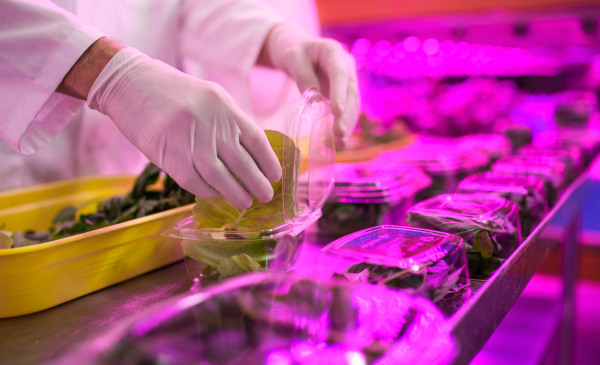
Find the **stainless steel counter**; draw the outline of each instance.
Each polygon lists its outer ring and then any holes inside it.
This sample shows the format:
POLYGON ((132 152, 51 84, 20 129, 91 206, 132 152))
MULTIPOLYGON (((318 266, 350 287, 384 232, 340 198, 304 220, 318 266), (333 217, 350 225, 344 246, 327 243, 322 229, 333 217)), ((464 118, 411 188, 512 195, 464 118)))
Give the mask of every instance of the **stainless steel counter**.
MULTIPOLYGON (((44 311, 19 317, 0 319, 0 365, 35 364, 49 360, 61 354, 67 348, 97 335, 117 323, 164 299, 187 292, 192 285, 183 261, 44 311)), ((460 346, 460 353, 454 364, 468 364, 495 330, 553 247, 558 243, 557 239, 569 232, 568 225, 556 223, 556 216, 577 217, 588 190, 587 174, 583 174, 566 192, 559 203, 521 246, 504 264, 451 319, 455 335, 460 346)), ((303 247, 297 267, 309 270, 320 245, 307 244, 303 247)))
POLYGON ((0 319, 0 364, 6 365, 37 364, 48 360, 58 355, 68 347, 94 337, 125 318, 129 317, 166 298, 186 292, 190 287, 191 282, 183 261, 166 267, 63 304, 40 312, 13 318, 0 319))

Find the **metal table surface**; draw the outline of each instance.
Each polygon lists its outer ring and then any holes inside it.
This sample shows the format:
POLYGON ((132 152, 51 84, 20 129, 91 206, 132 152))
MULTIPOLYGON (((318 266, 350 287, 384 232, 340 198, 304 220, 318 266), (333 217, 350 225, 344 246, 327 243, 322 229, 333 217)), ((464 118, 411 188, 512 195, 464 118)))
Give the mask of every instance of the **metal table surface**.
MULTIPOLYGON (((179 262, 77 299, 37 313, 12 318, 0 319, 0 365, 38 364, 56 358, 69 347, 93 338, 120 321, 137 313, 160 301, 189 291, 192 284, 183 262, 179 262)), ((454 364, 468 364, 482 347, 503 319, 550 251, 558 242, 556 238, 561 236, 567 231, 567 227, 554 224, 555 218, 559 215, 574 216, 586 195, 586 173, 569 188, 560 201, 540 225, 519 248, 450 320, 461 350, 454 364)), ((295 267, 309 267, 321 245, 305 244, 295 267)), ((310 233, 307 240, 312 241, 310 233)))

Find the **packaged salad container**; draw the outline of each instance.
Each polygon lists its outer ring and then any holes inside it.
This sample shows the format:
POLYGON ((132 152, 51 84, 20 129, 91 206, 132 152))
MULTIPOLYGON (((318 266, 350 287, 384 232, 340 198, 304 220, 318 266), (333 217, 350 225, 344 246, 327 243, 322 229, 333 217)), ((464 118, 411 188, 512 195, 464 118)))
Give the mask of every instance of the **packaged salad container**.
POLYGON ((450 316, 471 296, 471 288, 464 242, 459 236, 435 231, 406 227, 385 225, 363 230, 341 238, 322 249, 318 256, 315 272, 319 277, 342 276, 351 281, 364 282, 400 289, 407 294, 421 296, 434 302, 446 316, 450 316))
POLYGON ((546 192, 550 208, 558 201, 558 198, 564 188, 566 188, 567 180, 565 163, 554 157, 544 156, 513 156, 496 161, 492 166, 492 171, 509 174, 520 175, 533 175, 545 181, 546 192))
POLYGON ((534 142, 534 146, 542 148, 562 148, 569 149, 573 148, 577 149, 581 149, 583 155, 584 167, 586 167, 600 151, 600 130, 591 127, 577 128, 571 128, 565 127, 560 129, 557 131, 545 132, 537 136, 534 142))
POLYGON ((301 365, 358 364, 440 365, 450 363, 456 353, 456 346, 450 332, 452 328, 432 303, 420 297, 414 297, 383 287, 337 280, 316 280, 288 273, 262 272, 247 274, 189 295, 182 296, 158 305, 123 323, 56 360, 52 364, 127 365, 158 364, 182 365, 215 364, 227 365, 248 364, 296 364, 301 365))
POLYGON ((522 231, 524 237, 528 236, 531 232, 541 221, 548 212, 549 208, 544 181, 532 175, 520 175, 506 174, 494 172, 485 172, 472 175, 463 180, 459 185, 459 193, 474 194, 493 194, 510 200, 519 205, 520 209, 519 213, 522 231))
POLYGON ((529 145, 532 141, 532 137, 533 133, 530 127, 523 125, 515 124, 511 124, 502 129, 502 134, 510 141, 512 148, 513 152, 524 146, 529 145))
POLYGON ((498 268, 504 259, 508 258, 520 244, 522 240, 518 205, 504 198, 491 195, 463 194, 445 194, 427 200, 417 204, 409 210, 406 221, 407 225, 417 228, 428 229, 455 234, 463 238, 466 247, 470 277, 478 278, 489 276, 498 268))
POLYGON ((558 148, 548 147, 544 148, 531 146, 521 147, 517 152, 518 155, 527 157, 532 156, 538 156, 542 158, 554 158, 565 164, 565 174, 566 178, 569 183, 575 180, 578 175, 583 172, 584 166, 583 152, 581 148, 575 146, 567 148, 558 148))
POLYGON ((512 146, 510 140, 502 134, 474 134, 465 136, 460 139, 460 148, 467 154, 474 150, 478 150, 485 154, 491 163, 492 163, 501 158, 510 156, 512 152, 512 146))
POLYGON ((206 199, 197 198, 192 216, 177 223, 167 235, 180 239, 189 273, 194 281, 207 282, 232 276, 245 272, 266 269, 287 269, 294 263, 304 229, 321 216, 321 209, 333 186, 333 170, 335 155, 333 140, 333 116, 327 100, 317 90, 309 89, 300 98, 290 104, 284 133, 267 131, 270 142, 282 164, 284 178, 279 182, 272 185, 275 193, 273 200, 263 204, 256 200, 248 210, 239 210, 221 197, 206 199), (307 155, 302 158, 299 140, 307 132, 310 139, 309 148, 303 151, 307 155), (306 171, 300 175, 300 164, 307 160, 306 171))
POLYGON ((370 161, 357 163, 335 165, 335 184, 333 190, 322 209, 323 214, 318 221, 318 230, 320 235, 331 237, 340 237, 364 229, 383 224, 399 224, 403 222, 405 213, 414 203, 414 197, 417 192, 426 188, 431 184, 431 179, 416 166, 395 162, 370 161))
POLYGON ((440 194, 456 192, 459 182, 466 177, 474 173, 485 170, 489 160, 486 155, 479 150, 474 150, 467 153, 463 150, 455 140, 449 141, 425 141, 417 143, 407 149, 400 151, 390 151, 384 152, 378 156, 378 160, 411 163, 422 169, 432 180, 431 185, 417 194, 415 198, 416 201, 421 201, 440 194))

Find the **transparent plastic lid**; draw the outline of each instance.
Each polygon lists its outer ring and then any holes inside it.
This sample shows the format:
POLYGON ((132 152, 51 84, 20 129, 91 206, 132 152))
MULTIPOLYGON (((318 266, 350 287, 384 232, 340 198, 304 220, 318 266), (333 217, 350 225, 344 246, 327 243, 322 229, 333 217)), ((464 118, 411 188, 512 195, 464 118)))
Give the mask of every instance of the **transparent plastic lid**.
POLYGON ((512 147, 510 142, 504 135, 496 134, 476 134, 472 135, 468 135, 461 138, 460 142, 461 148, 466 154, 474 150, 480 150, 492 158, 496 159, 508 156, 512 153, 512 147))
MULTIPOLYGON (((242 239, 253 238, 274 237, 286 234, 296 235, 308 225, 320 217, 322 208, 333 187, 335 152, 333 133, 333 116, 327 99, 317 90, 310 88, 302 94, 300 98, 291 101, 288 107, 284 132, 282 156, 283 163, 282 191, 279 197, 282 211, 274 212, 251 208, 242 213, 234 207, 218 207, 219 218, 223 220, 233 217, 238 221, 244 220, 245 224, 243 228, 232 230, 216 228, 206 228, 189 217, 176 224, 173 230, 164 234, 172 237, 185 239, 206 238, 222 238, 235 239, 236 234, 242 234, 242 239), (297 188, 301 185, 302 189, 297 188)), ((210 220, 215 215, 206 214, 210 220)))
POLYGON ((328 200, 332 202, 359 203, 383 203, 396 201, 413 195, 431 184, 431 179, 417 167, 413 165, 395 162, 387 162, 379 160, 335 165, 335 183, 334 188, 328 200))
POLYGON ((554 157, 544 156, 513 156, 501 159, 494 163, 492 167, 492 171, 505 173, 516 174, 534 175, 539 176, 550 182, 555 188, 560 188, 565 182, 565 164, 554 157))
POLYGON ((296 146, 301 146, 300 136, 310 136, 307 151, 302 151, 308 161, 308 166, 306 171, 300 175, 300 166, 302 158, 289 147, 284 146, 283 191, 284 196, 290 194, 293 199, 284 199, 284 211, 286 222, 290 224, 296 224, 313 219, 310 217, 323 206, 333 186, 335 155, 335 149, 333 133, 333 125, 334 117, 327 99, 316 89, 310 88, 298 99, 290 102, 287 112, 285 133, 296 146), (304 189, 298 189, 298 185, 303 185, 304 189))
POLYGON ((507 207, 512 203, 501 197, 491 195, 479 194, 443 194, 424 201, 417 204, 410 209, 410 212, 422 212, 428 215, 434 215, 462 217, 469 219, 485 220, 485 216, 490 216, 503 211, 507 207))
POLYGON ((363 230, 341 238, 324 247, 321 252, 352 258, 373 264, 382 265, 407 269, 421 264, 434 262, 444 257, 449 253, 460 248, 463 240, 458 236, 446 233, 416 228, 384 225, 363 230))
POLYGON ((301 365, 346 364, 444 365, 453 361, 457 348, 451 334, 451 326, 431 301, 384 287, 338 280, 314 279, 288 273, 261 272, 243 275, 192 294, 188 294, 160 303, 113 327, 109 331, 72 349, 51 363, 102 365, 151 364, 188 365, 195 364, 253 364, 260 365, 293 364, 301 365))
POLYGON ((520 193, 525 195, 530 191, 534 191, 537 189, 543 189, 543 181, 533 175, 518 175, 493 172, 487 172, 479 173, 469 176, 459 183, 459 190, 464 191, 476 191, 480 190, 513 193, 520 193))
POLYGON ((458 141, 439 141, 421 141, 401 151, 383 151, 377 158, 378 160, 402 162, 407 163, 413 163, 427 173, 437 175, 452 175, 460 173, 484 166, 489 162, 489 158, 480 150, 475 150, 466 152, 459 145, 458 141))
POLYGON ((544 148, 536 147, 526 146, 518 149, 518 155, 525 156, 536 156, 556 158, 564 162, 568 162, 574 169, 579 170, 583 165, 583 153, 581 148, 573 146, 571 147, 542 147, 544 148))

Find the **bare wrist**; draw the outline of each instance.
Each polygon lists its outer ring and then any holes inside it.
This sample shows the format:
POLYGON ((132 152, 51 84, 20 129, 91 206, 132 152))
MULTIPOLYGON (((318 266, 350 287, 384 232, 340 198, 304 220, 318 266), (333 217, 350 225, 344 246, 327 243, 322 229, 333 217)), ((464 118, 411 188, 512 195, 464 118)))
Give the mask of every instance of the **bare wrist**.
POLYGON ((115 54, 126 47, 119 43, 106 37, 99 39, 95 42, 86 50, 72 67, 56 90, 57 92, 83 100, 87 100, 89 92, 97 77, 115 54))

